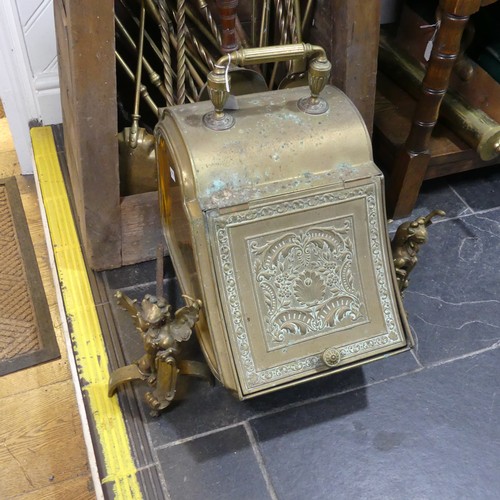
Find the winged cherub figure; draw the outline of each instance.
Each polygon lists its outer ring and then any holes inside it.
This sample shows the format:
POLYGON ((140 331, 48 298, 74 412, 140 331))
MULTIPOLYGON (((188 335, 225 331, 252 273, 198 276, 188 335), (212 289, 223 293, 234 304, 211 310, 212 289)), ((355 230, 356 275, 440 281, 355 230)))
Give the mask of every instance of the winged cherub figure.
POLYGON ((402 292, 408 287, 410 274, 418 262, 418 253, 421 246, 427 242, 428 236, 427 228, 432 222, 432 218, 436 216, 446 216, 445 212, 441 210, 434 210, 424 217, 419 217, 415 220, 406 222, 399 226, 391 243, 393 258, 399 290, 402 292))
MULTIPOLYGON (((136 379, 146 380, 153 390, 147 393, 145 397, 146 401, 155 414, 168 406, 175 396, 177 377, 181 368, 177 359, 181 350, 180 343, 187 341, 191 335, 193 327, 199 317, 202 302, 184 295, 187 305, 179 309, 173 315, 171 306, 167 304, 164 298, 158 298, 152 295, 146 295, 138 307, 136 302, 120 291, 115 294, 119 305, 128 311, 137 329, 142 337, 145 354, 133 364, 115 370, 110 377, 109 390, 109 395, 112 396, 120 384, 136 379)), ((205 377, 206 371, 200 368, 196 362, 184 362, 184 373, 198 375, 201 371, 205 377)))

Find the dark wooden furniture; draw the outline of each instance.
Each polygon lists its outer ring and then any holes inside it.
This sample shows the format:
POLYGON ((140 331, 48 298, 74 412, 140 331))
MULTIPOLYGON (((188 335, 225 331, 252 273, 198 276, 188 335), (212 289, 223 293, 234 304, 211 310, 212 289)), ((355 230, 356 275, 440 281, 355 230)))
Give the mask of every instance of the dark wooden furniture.
POLYGON ((481 6, 481 0, 440 0, 441 25, 436 35, 431 56, 425 73, 420 96, 416 102, 405 92, 383 75, 379 76, 378 112, 375 120, 376 134, 376 152, 382 163, 391 164, 387 185, 387 204, 389 216, 397 218, 408 215, 414 206, 423 181, 429 179, 494 163, 480 160, 476 152, 443 125, 438 125, 435 141, 432 135, 436 126, 442 101, 448 88, 453 67, 459 53, 462 34, 470 15, 476 12, 481 6))
MULTIPOLYGON (((160 227, 156 192, 120 198, 118 171, 118 158, 116 104, 116 80, 114 56, 114 37, 113 2, 94 0, 79 2, 68 0, 55 0, 54 4, 59 55, 60 79, 64 121, 65 145, 77 219, 86 256, 92 268, 96 270, 108 269, 155 258, 157 245, 163 238, 160 227)), ((332 79, 334 84, 346 92, 360 110, 369 129, 372 128, 380 10, 380 0, 367 2, 363 0, 317 0, 314 16, 315 22, 309 38, 313 42, 324 46, 333 65, 332 79)))
POLYGON ((317 0, 314 17, 314 28, 310 34, 311 42, 324 47, 332 64, 332 70, 331 83, 345 92, 351 99, 362 115, 370 133, 372 132, 373 126, 377 65, 377 58, 380 24, 380 0, 317 0))

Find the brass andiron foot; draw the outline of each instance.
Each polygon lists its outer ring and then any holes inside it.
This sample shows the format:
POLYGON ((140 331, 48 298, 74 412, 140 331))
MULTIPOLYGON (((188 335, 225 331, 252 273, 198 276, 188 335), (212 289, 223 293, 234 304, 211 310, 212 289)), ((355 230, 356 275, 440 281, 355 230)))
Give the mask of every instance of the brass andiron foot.
POLYGON ((179 374, 190 375, 211 380, 212 378, 210 371, 206 365, 197 361, 179 360, 180 350, 180 343, 188 340, 192 332, 192 328, 198 319, 202 302, 185 296, 187 304, 172 314, 171 307, 162 297, 158 298, 152 295, 147 294, 139 305, 119 290, 115 295, 119 306, 127 310, 142 338, 145 352, 143 356, 132 364, 117 369, 111 374, 108 389, 108 396, 112 397, 120 385, 135 380, 145 380, 153 389, 145 394, 145 399, 150 408, 152 416, 157 416, 161 410, 166 409, 174 398, 176 391, 177 378, 179 374))
POLYGON ((434 210, 424 217, 420 217, 413 221, 405 222, 399 226, 391 243, 393 258, 398 286, 401 293, 408 287, 409 281, 409 275, 416 265, 418 261, 417 255, 421 245, 427 242, 428 236, 427 228, 432 222, 433 216, 446 216, 445 212, 441 210, 434 210))

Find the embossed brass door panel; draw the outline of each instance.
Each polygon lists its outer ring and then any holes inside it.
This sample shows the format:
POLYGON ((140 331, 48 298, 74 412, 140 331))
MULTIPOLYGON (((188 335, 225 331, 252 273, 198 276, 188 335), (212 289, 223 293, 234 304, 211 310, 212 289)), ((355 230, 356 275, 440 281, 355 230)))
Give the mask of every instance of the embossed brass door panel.
POLYGON ((391 272, 379 241, 385 237, 380 222, 376 200, 380 195, 380 178, 376 177, 367 184, 341 190, 304 195, 295 199, 272 203, 223 215, 212 212, 208 216, 216 264, 216 270, 230 342, 243 394, 248 394, 355 362, 365 358, 406 346, 407 342, 399 318, 399 311, 392 291, 391 272))

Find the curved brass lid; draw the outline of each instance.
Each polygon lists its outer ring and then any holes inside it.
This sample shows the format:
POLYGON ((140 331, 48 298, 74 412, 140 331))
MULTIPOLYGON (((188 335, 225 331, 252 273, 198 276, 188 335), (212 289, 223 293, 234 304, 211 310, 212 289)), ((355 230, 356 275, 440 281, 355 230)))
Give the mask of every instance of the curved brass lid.
POLYGON ((329 110, 321 115, 311 115, 298 110, 297 101, 309 92, 306 86, 275 92, 268 92, 238 97, 238 109, 231 112, 237 121, 230 130, 213 131, 203 125, 202 116, 213 107, 209 101, 167 108, 157 128, 168 136, 172 121, 176 124, 183 142, 182 146, 176 141, 173 148, 183 147, 190 157, 191 169, 183 168, 185 175, 189 170, 196 191, 195 196, 202 210, 227 207, 320 186, 339 184, 380 173, 372 161, 371 142, 360 114, 345 94, 335 87, 326 86, 321 95, 329 103, 329 110))

